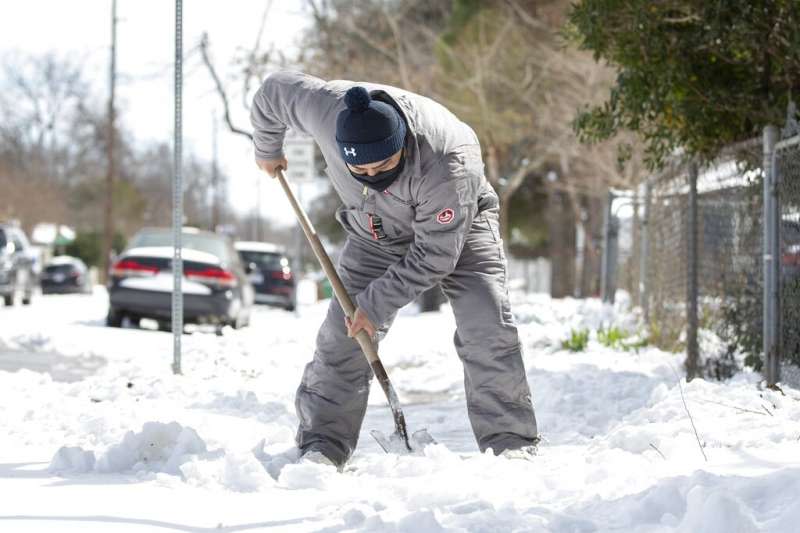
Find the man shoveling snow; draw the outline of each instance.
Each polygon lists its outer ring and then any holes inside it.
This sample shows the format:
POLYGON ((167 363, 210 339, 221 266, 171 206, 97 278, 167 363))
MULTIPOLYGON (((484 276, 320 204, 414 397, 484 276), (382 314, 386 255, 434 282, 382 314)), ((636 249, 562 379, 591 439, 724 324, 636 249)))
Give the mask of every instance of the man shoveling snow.
POLYGON ((348 235, 336 268, 349 294, 354 296, 357 308, 351 322, 336 299, 332 299, 326 318, 319 331, 313 360, 307 365, 295 399, 299 425, 296 443, 305 457, 323 457, 340 467, 354 452, 365 411, 373 372, 353 337, 362 329, 372 337, 386 334, 398 310, 434 285, 440 284, 454 311, 456 321, 455 348, 462 361, 469 418, 480 449, 513 455, 534 454, 538 434, 517 331, 510 309, 506 284, 506 262, 499 234, 498 197, 484 176, 479 142, 473 130, 440 105, 427 98, 386 85, 323 80, 296 72, 279 72, 268 77, 254 97, 251 116, 257 165, 271 175, 289 166, 282 149, 287 127, 314 137, 328 166, 326 172, 343 203, 335 216, 348 235))

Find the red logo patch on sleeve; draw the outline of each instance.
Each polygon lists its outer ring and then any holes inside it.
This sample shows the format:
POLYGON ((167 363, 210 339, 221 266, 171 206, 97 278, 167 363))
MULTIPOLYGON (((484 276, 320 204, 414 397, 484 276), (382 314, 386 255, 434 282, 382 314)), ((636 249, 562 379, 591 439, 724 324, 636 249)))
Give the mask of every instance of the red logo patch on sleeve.
POLYGON ((449 224, 454 220, 455 216, 453 209, 447 208, 437 214, 436 219, 438 223, 443 224, 449 224))

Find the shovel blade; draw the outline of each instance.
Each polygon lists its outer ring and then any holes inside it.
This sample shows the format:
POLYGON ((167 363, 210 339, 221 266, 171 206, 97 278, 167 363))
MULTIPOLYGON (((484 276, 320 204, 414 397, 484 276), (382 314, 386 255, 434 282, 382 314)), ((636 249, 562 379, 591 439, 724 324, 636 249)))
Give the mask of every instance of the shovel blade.
POLYGON ((386 453, 404 455, 417 454, 421 454, 423 449, 427 446, 436 443, 435 439, 428 433, 426 429, 422 429, 413 433, 407 441, 398 430, 389 435, 377 430, 370 431, 371 435, 386 453))

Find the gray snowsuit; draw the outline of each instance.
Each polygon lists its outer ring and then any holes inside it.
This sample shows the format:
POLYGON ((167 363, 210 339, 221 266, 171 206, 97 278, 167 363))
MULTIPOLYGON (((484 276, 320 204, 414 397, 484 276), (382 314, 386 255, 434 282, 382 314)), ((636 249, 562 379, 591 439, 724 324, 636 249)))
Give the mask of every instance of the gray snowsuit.
MULTIPOLYGON (((296 72, 279 72, 269 76, 255 95, 251 112, 256 159, 268 160, 283 157, 283 139, 287 127, 314 137, 328 166, 326 172, 343 203, 335 215, 348 234, 337 269, 345 287, 373 324, 385 334, 399 309, 439 282, 453 309, 456 318, 455 347, 462 361, 469 418, 480 449, 492 448, 495 453, 531 444, 538 436, 517 330, 509 306, 506 282, 506 262, 500 237, 497 195, 485 178, 479 143, 474 131, 439 104, 427 98, 389 86, 361 83, 375 98, 394 106, 406 120, 405 167, 395 182, 383 193, 364 187, 350 175, 335 139, 337 113, 345 107, 343 97, 354 81, 326 81, 296 72)), ((306 367, 295 401, 300 423, 296 441, 302 450, 316 449, 341 465, 354 451, 365 412, 372 372, 356 341, 347 336, 343 311, 334 298, 318 335, 314 358, 306 367)))

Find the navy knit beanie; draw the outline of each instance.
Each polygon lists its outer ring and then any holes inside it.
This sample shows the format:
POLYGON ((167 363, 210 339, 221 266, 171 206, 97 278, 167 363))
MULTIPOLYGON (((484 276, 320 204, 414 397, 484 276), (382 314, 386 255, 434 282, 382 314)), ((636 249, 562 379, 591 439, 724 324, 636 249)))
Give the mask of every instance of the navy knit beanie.
POLYGON ((347 108, 339 112, 337 119, 336 139, 345 162, 354 165, 367 164, 385 160, 400 150, 403 146, 406 130, 405 122, 396 109, 384 102, 372 100, 367 90, 361 86, 354 86, 347 91, 344 98, 347 108))

